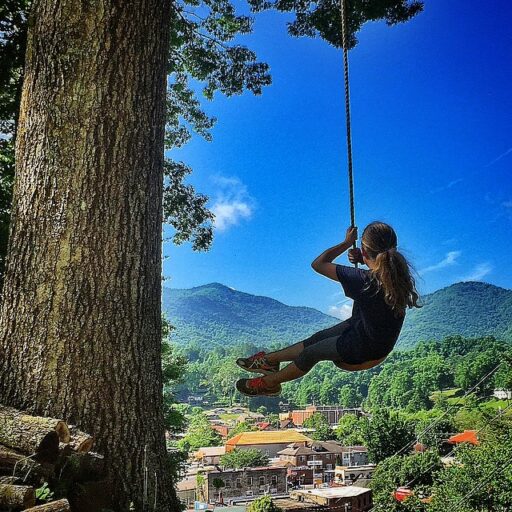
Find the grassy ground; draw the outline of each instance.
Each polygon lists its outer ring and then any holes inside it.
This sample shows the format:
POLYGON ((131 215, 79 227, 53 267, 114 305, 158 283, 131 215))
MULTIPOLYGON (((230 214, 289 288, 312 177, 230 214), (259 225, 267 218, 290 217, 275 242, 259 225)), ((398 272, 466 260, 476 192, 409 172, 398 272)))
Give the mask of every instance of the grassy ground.
POLYGON ((220 419, 225 422, 229 422, 235 420, 240 414, 241 413, 236 414, 224 413, 223 414, 219 414, 220 419))

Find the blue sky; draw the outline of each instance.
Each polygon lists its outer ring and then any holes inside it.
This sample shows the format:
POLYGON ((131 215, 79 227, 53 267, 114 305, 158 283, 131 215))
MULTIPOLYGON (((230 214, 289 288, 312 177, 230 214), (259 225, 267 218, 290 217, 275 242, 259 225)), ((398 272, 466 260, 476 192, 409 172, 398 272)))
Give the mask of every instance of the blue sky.
MULTIPOLYGON (((366 25, 359 35, 359 45, 350 53, 356 205, 356 220, 361 229, 375 218, 391 223, 398 233, 399 245, 421 275, 417 286, 423 294, 462 280, 482 280, 512 289, 511 251, 512 247, 512 32, 510 26, 512 7, 507 0, 495 0, 485 5, 475 0, 426 0, 424 12, 408 23, 389 28, 383 23, 366 25)), ((309 264, 320 251, 342 240, 349 218, 342 83, 341 53, 319 39, 293 38, 286 34, 286 14, 265 13, 256 17, 254 33, 243 41, 270 65, 274 83, 257 98, 250 94, 228 99, 218 96, 204 108, 218 119, 211 144, 197 138, 172 156, 193 166, 192 185, 211 198, 210 205, 218 215, 218 229, 213 247, 209 253, 193 253, 189 246, 165 246, 164 274, 171 279, 165 285, 186 288, 216 281, 249 293, 270 296, 292 305, 306 305, 343 316, 347 309, 337 285, 313 273, 309 264)))

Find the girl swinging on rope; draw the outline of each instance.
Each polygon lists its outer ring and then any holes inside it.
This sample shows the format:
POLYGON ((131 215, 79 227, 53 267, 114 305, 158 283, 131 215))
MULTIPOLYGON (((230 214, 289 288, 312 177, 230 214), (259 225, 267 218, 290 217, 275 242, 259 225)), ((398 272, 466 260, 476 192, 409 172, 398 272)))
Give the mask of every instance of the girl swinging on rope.
POLYGON ((351 227, 347 229, 345 241, 323 252, 313 261, 312 266, 315 271, 341 284, 347 297, 354 300, 351 318, 333 327, 321 331, 285 349, 270 353, 260 352, 248 358, 241 358, 236 361, 237 365, 248 371, 263 374, 263 377, 237 380, 236 387, 242 393, 249 396, 278 395, 281 390, 281 383, 297 379, 305 375, 320 361, 331 361, 342 370, 353 371, 369 369, 383 362, 395 345, 403 324, 407 308, 418 307, 418 295, 408 262, 397 249, 397 236, 392 227, 382 222, 373 222, 366 227, 362 235, 361 249, 349 249, 348 256, 350 263, 366 264, 369 270, 334 264, 334 260, 352 246, 357 239, 357 228, 351 227), (292 362, 281 370, 280 363, 287 361, 292 362))

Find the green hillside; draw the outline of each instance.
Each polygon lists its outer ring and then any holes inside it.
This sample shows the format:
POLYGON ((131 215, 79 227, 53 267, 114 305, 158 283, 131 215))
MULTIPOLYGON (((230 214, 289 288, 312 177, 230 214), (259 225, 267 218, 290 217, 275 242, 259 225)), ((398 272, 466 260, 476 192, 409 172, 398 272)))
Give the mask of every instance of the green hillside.
MULTIPOLYGON (((272 343, 290 343, 301 339, 320 329, 333 325, 339 320, 311 308, 288 306, 268 297, 257 296, 237 291, 218 283, 214 283, 190 289, 163 289, 163 310, 176 328, 172 338, 179 344, 191 343, 229 345, 247 343, 259 346, 267 346, 272 343)), ((419 341, 438 340, 453 334, 469 337, 492 335, 500 339, 512 340, 512 291, 481 282, 462 282, 445 288, 423 297, 423 308, 409 311, 399 342, 399 348, 410 348, 419 341)))
POLYGON ((217 283, 214 283, 189 289, 176 289, 164 288, 162 296, 162 309, 176 329, 173 333, 173 340, 179 344, 194 342, 212 344, 227 345, 247 343, 259 346, 267 346, 272 343, 290 343, 304 338, 321 329, 334 325, 338 320, 314 309, 305 307, 292 307, 270 298, 241 292, 217 283))
POLYGON ((423 308, 409 311, 399 342, 399 348, 409 348, 415 345, 419 340, 428 340, 441 339, 446 336, 455 334, 467 337, 474 337, 489 335, 512 341, 512 291, 482 282, 461 282, 422 297, 423 308))

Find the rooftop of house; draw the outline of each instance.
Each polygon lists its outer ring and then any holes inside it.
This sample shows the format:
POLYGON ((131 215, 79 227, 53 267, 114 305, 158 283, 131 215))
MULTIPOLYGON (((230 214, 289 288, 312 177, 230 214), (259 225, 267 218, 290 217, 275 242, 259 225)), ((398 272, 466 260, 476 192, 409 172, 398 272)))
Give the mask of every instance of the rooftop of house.
POLYGON ((227 441, 226 447, 230 447, 269 444, 284 444, 309 442, 313 441, 308 437, 295 430, 286 430, 284 431, 263 431, 245 432, 237 435, 227 441))
POLYGON ((335 467, 336 471, 342 471, 340 470, 349 471, 364 471, 373 470, 376 468, 376 464, 368 464, 364 465, 344 466, 338 465, 335 467))
POLYGON ((355 486, 346 486, 342 487, 332 487, 312 489, 308 489, 293 491, 291 495, 300 495, 305 497, 309 495, 317 496, 328 499, 335 499, 347 497, 354 497, 362 495, 371 492, 371 489, 355 486))
POLYGON ((256 421, 260 421, 265 419, 265 416, 259 413, 252 412, 248 411, 250 412, 245 412, 239 415, 236 419, 237 422, 245 422, 249 420, 256 421))
POLYGON ((224 512, 245 512, 247 508, 245 505, 239 505, 237 506, 227 506, 215 507, 213 511, 218 510, 224 512))
POLYGON ((232 469, 220 470, 220 469, 213 471, 208 472, 207 475, 208 478, 216 478, 220 475, 226 475, 230 473, 246 473, 248 472, 253 473, 273 471, 274 472, 281 472, 286 476, 286 468, 283 467, 265 466, 263 467, 248 467, 240 469, 232 469))
POLYGON ((197 478, 195 477, 189 477, 177 482, 176 486, 178 491, 184 491, 195 490, 197 487, 197 478))
POLYGON ((368 450, 363 446, 343 446, 335 441, 313 441, 311 442, 307 442, 305 446, 301 444, 292 443, 287 448, 277 453, 280 455, 288 455, 293 456, 304 455, 325 454, 329 453, 340 454, 348 452, 356 453, 365 452, 368 450))
POLYGON ((199 450, 194 453, 195 458, 210 457, 221 456, 225 454, 226 450, 225 446, 216 446, 212 447, 203 447, 199 448, 199 450))
POLYGON ((478 439, 476 430, 466 430, 462 433, 460 433, 450 437, 448 440, 449 443, 454 444, 464 443, 468 443, 476 445, 480 444, 478 439))
POLYGON ((291 509, 295 510, 299 509, 316 510, 326 510, 325 506, 307 502, 303 502, 295 500, 288 498, 278 498, 273 500, 274 504, 282 510, 285 511, 291 509))

